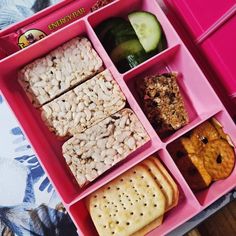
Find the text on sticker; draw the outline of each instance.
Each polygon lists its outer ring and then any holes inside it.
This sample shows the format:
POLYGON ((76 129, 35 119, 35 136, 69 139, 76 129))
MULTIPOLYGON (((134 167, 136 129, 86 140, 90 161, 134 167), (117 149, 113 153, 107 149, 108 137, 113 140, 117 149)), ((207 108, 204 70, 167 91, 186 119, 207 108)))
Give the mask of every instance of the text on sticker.
POLYGON ((70 21, 79 17, 84 14, 85 14, 85 10, 84 8, 80 8, 80 9, 58 20, 53 23, 52 23, 47 27, 51 30, 53 30, 63 25, 64 24, 68 23, 70 21))

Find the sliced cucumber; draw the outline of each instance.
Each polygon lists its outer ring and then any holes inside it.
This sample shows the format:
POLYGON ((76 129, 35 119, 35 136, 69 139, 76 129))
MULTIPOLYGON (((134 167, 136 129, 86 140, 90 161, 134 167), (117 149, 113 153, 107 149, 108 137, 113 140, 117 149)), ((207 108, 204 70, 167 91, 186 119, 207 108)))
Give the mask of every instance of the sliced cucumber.
POLYGON ((135 53, 137 54, 132 54, 125 57, 125 58, 120 61, 116 63, 116 65, 119 71, 123 73, 137 66, 148 59, 153 55, 151 53, 147 54, 143 49, 142 51, 135 53))
POLYGON ((155 15, 152 14, 148 12, 139 11, 141 12, 134 12, 128 15, 128 18, 137 35, 138 38, 143 47, 146 52, 150 52, 157 49, 162 35, 162 29, 155 15))
POLYGON ((118 46, 121 42, 122 43, 131 39, 138 39, 136 34, 133 28, 129 22, 127 20, 125 23, 121 24, 115 26, 106 33, 105 38, 107 38, 116 41, 118 46))
POLYGON ((124 42, 134 39, 138 39, 135 32, 132 27, 130 23, 127 20, 125 23, 116 25, 105 34, 102 42, 108 53, 109 53, 117 46, 124 42))
POLYGON ((135 67, 141 63, 142 62, 144 61, 140 61, 140 59, 136 54, 134 55, 128 55, 127 57, 116 63, 117 69, 118 67, 119 72, 123 73, 135 67))
POLYGON ((111 29, 118 25, 126 23, 126 22, 127 21, 122 18, 118 17, 112 17, 114 18, 110 18, 104 21, 95 28, 95 31, 98 36, 98 37, 101 41, 103 40, 106 33, 111 29))
POLYGON ((164 35, 162 35, 162 37, 158 45, 158 49, 157 47, 158 52, 160 52, 166 49, 167 47, 167 43, 166 39, 164 35))
POLYGON ((152 54, 148 54, 144 51, 142 51, 135 54, 129 55, 126 58, 129 63, 130 67, 133 68, 138 65, 147 60, 152 56, 153 56, 152 54))
POLYGON ((110 54, 110 56, 113 62, 115 63, 124 59, 129 55, 135 54, 139 52, 144 51, 144 50, 138 39, 133 39, 122 43, 115 48, 114 48, 110 54))

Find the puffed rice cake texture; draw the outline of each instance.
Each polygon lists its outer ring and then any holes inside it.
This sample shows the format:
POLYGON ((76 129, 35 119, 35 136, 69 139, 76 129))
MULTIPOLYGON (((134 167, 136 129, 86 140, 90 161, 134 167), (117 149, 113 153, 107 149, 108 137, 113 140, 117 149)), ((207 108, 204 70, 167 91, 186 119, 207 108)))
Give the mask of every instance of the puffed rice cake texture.
POLYGON ((117 163, 127 157, 132 152, 147 142, 150 138, 140 122, 132 110, 126 108, 114 114, 88 129, 83 133, 77 134, 66 142, 64 144, 62 148, 63 150, 63 155, 68 165, 80 186, 81 187, 97 178, 100 175, 117 163))
POLYGON ((42 111, 41 116, 44 121, 52 132, 54 132, 59 138, 69 137, 81 132, 102 120, 122 109, 126 103, 126 99, 119 86, 113 78, 109 70, 105 70, 94 77, 52 101, 42 107, 42 111))
POLYGON ((24 67, 19 71, 18 80, 32 103, 36 107, 40 107, 66 91, 92 77, 103 70, 103 63, 101 59, 93 48, 91 43, 86 37, 76 37, 60 46, 49 53, 45 56, 37 59, 24 67))

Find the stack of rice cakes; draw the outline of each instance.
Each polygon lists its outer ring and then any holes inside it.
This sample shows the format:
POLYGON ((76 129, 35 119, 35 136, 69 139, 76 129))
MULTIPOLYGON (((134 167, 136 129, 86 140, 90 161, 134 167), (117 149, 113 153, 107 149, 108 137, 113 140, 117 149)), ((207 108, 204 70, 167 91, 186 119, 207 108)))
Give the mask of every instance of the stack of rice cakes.
POLYGON ((78 37, 69 41, 52 51, 42 58, 37 59, 20 70, 18 80, 34 107, 41 109, 41 117, 50 130, 60 139, 72 138, 63 144, 63 154, 67 163, 81 188, 82 186, 92 181, 116 163, 125 158, 132 152, 144 144, 150 139, 143 127, 131 109, 123 109, 126 104, 126 99, 120 88, 108 70, 104 70, 103 63, 101 59, 93 48, 91 42, 85 37, 78 37))

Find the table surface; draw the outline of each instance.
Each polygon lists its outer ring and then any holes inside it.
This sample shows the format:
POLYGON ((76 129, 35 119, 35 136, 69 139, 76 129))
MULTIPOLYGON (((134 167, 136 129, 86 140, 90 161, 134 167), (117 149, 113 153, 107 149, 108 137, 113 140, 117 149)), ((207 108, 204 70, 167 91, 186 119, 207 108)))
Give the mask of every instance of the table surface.
MULTIPOLYGON (((4 232, 12 232, 16 235, 33 235, 34 232, 38 235, 77 235, 76 230, 68 215, 62 205, 60 200, 39 163, 36 156, 21 129, 15 117, 11 111, 1 93, 0 94, 0 187, 0 235, 4 232), (31 213, 33 212, 35 216, 32 221, 31 213)), ((0 0, 0 29, 34 14, 34 12, 38 11, 46 7, 59 1, 59 0, 48 1, 38 0, 34 1, 24 0, 0 0)), ((199 214, 169 234, 171 236, 182 235, 192 229, 231 201, 236 198, 236 188, 199 214)))

